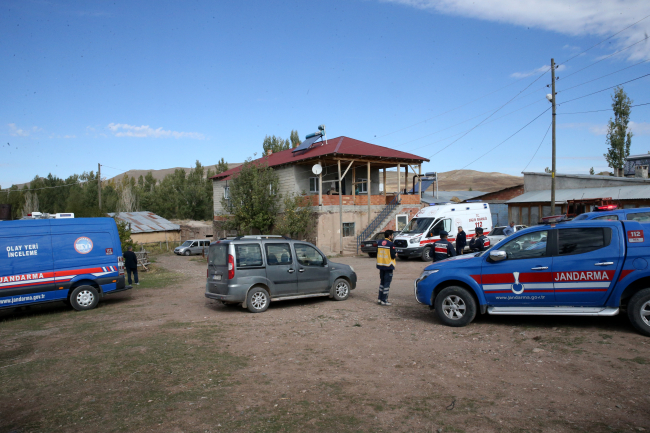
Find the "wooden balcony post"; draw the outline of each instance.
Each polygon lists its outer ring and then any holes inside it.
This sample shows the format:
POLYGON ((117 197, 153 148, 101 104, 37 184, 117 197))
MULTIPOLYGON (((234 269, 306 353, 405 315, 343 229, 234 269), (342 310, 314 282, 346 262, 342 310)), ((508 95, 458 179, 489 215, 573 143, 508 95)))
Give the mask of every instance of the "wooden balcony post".
POLYGON ((386 205, 387 203, 386 204, 387 193, 387 180, 386 169, 384 166, 383 171, 383 185, 384 201, 386 205))
POLYGON ((401 164, 398 163, 397 166, 397 193, 399 194, 401 191, 401 164))
POLYGON ((371 183, 370 166, 370 162, 367 162, 367 194, 368 216, 368 224, 369 226, 372 220, 371 217, 371 183))
POLYGON ((340 218, 339 235, 340 233, 339 240, 339 246, 340 254, 343 254, 342 233, 342 226, 343 222, 342 213, 342 189, 341 166, 341 162, 342 161, 338 160, 338 172, 339 180, 338 178, 339 186, 339 210, 340 218))

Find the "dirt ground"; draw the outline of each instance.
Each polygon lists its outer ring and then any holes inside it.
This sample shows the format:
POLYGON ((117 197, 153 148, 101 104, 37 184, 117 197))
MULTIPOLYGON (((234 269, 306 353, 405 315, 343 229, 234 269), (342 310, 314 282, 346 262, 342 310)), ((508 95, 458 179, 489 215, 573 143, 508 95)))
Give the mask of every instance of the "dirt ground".
POLYGON ((623 315, 612 318, 508 317, 482 316, 466 328, 443 327, 429 308, 415 303, 412 282, 426 265, 420 261, 399 262, 390 293, 392 308, 376 305, 378 277, 373 260, 366 257, 333 259, 354 266, 360 282, 347 301, 338 302, 324 298, 273 303, 265 313, 254 314, 204 298, 205 264, 201 259, 163 255, 156 257, 155 273, 141 273, 142 285, 131 291, 105 298, 99 309, 78 313, 56 304, 19 311, 0 311, 0 432, 113 431, 141 432, 314 431, 495 432, 650 431, 650 339, 635 333, 623 315))

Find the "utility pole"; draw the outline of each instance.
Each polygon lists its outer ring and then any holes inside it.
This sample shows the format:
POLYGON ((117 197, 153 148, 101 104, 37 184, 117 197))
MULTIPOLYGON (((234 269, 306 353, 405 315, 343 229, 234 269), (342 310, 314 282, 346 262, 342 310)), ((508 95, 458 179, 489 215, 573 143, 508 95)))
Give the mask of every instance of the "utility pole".
POLYGON ((99 206, 100 212, 102 208, 101 193, 101 164, 98 163, 98 171, 97 175, 98 179, 98 198, 99 206))
POLYGON ((556 82, 555 73, 555 65, 553 57, 551 60, 551 74, 552 78, 551 91, 552 99, 551 97, 552 109, 552 168, 551 172, 552 176, 551 189, 551 214, 555 215, 555 210, 556 170, 556 103, 555 80, 556 82))

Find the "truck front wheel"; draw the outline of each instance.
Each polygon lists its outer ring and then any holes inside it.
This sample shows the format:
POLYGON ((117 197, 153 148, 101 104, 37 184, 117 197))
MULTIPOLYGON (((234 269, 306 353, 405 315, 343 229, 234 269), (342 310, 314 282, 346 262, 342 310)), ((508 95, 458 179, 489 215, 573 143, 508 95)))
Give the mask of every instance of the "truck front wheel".
POLYGON ((475 316, 477 311, 477 306, 474 297, 470 294, 468 290, 462 287, 455 286, 451 286, 442 290, 435 298, 435 310, 439 318, 445 325, 455 327, 462 327, 471 323, 475 316))
POLYGON ((99 295, 98 291, 93 286, 84 285, 75 288, 70 295, 69 301, 71 305, 75 310, 80 311, 89 310, 95 308, 99 302, 99 295))
POLYGON ((650 337, 650 288, 646 288, 633 295, 627 306, 627 311, 629 319, 633 326, 642 334, 650 337))
POLYGON ((433 260, 433 256, 432 253, 433 249, 429 247, 425 247, 422 252, 421 255, 421 259, 426 262, 429 262, 433 260))

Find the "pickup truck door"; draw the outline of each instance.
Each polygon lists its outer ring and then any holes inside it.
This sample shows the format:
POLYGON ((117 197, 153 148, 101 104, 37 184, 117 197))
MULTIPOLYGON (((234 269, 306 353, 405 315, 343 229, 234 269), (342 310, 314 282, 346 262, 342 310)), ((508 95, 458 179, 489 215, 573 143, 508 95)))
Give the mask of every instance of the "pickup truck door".
POLYGON ((557 227, 558 245, 554 260, 553 279, 557 304, 565 306, 580 306, 603 305, 615 284, 615 277, 624 259, 624 251, 618 230, 608 227, 561 228, 557 227))
POLYGON ((493 263, 486 252, 482 266, 481 284, 488 305, 501 306, 542 306, 555 304, 552 279, 553 261, 547 241, 549 232, 548 230, 527 233, 519 236, 515 233, 509 237, 509 241, 498 249, 507 253, 507 259, 493 263))

